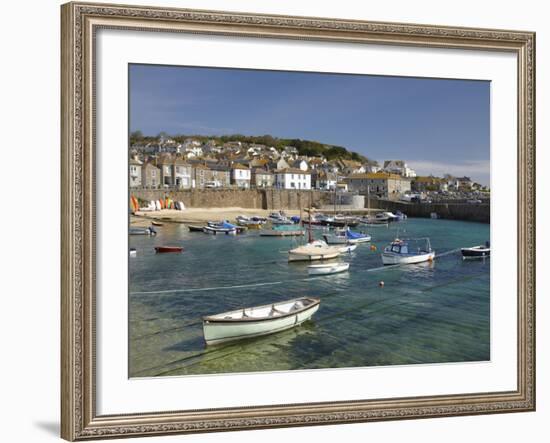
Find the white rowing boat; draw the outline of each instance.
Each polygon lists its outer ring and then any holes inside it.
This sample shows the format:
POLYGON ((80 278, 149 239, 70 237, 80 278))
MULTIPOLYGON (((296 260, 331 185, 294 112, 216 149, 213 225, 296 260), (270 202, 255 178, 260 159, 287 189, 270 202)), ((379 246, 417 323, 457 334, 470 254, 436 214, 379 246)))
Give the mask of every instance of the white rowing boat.
POLYGON ((211 345, 248 338, 266 335, 293 328, 310 319, 319 307, 320 299, 311 297, 303 297, 272 304, 241 309, 203 317, 203 333, 207 345, 211 345))
POLYGON ((350 264, 343 262, 341 263, 324 264, 312 265, 308 266, 308 275, 325 275, 338 273, 348 271, 350 264))

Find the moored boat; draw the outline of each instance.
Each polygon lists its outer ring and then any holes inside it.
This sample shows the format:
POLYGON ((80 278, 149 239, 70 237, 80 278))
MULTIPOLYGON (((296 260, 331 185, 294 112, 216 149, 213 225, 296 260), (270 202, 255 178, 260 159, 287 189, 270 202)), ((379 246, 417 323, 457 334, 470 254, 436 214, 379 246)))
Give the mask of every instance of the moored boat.
POLYGON ((389 245, 385 248, 382 254, 383 265, 408 264, 412 264, 431 261, 435 258, 435 252, 431 248, 430 242, 428 238, 420 238, 416 239, 396 239, 389 245))
POLYGON ((349 228, 345 229, 337 230, 333 233, 329 233, 322 235, 327 244, 345 244, 349 243, 353 244, 367 242, 371 241, 371 236, 364 233, 351 231, 349 228))
POLYGON ((237 231, 235 227, 229 228, 230 227, 217 226, 213 226, 207 225, 202 228, 203 232, 208 234, 212 234, 216 235, 217 234, 236 235, 237 231))
POLYGON ((308 261, 332 259, 338 257, 341 253, 341 248, 327 245, 324 241, 316 240, 293 249, 289 251, 288 261, 308 261))
POLYGON ((188 228, 190 232, 204 232, 203 230, 203 226, 193 225, 187 225, 188 228))
POLYGON ((282 237, 287 236, 303 236, 305 233, 304 229, 301 229, 294 226, 288 225, 277 225, 272 227, 272 229, 264 229, 260 231, 260 236, 278 236, 282 237))
POLYGON ((465 248, 461 248, 461 251, 463 259, 468 259, 485 258, 490 257, 490 245, 487 241, 485 245, 480 245, 472 247, 465 248))
POLYGON ((138 227, 130 227, 129 230, 129 235, 156 235, 156 231, 151 227, 146 228, 138 227))
POLYGON ((130 257, 134 257, 137 256, 137 252, 136 248, 130 248, 129 251, 129 255, 130 257))
POLYGON ((350 264, 346 262, 342 262, 340 263, 332 263, 324 264, 308 265, 308 275, 325 275, 338 273, 348 271, 350 264))
POLYGON ((352 244, 348 243, 347 245, 339 247, 340 253, 350 253, 356 249, 358 245, 355 243, 356 244, 352 244))
POLYGON ((183 251, 183 247, 175 246, 158 246, 154 248, 157 253, 166 253, 181 252, 183 251))
POLYGON ((261 306, 240 309, 203 317, 203 328, 204 338, 207 345, 212 345, 237 340, 261 336, 283 331, 297 326, 310 319, 319 307, 320 299, 312 297, 303 297, 261 306))
POLYGON ((150 223, 154 226, 163 226, 163 223, 157 221, 153 221, 150 223))

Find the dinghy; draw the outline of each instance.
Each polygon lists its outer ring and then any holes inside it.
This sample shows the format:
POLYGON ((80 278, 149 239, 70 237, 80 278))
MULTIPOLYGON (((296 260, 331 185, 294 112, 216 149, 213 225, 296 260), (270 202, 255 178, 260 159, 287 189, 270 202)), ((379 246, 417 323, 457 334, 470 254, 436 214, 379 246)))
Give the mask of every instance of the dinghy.
POLYGON ((347 245, 340 247, 339 246, 340 253, 350 253, 356 249, 357 248, 357 244, 347 244, 347 245))
POLYGON ((260 306, 241 309, 203 317, 203 328, 204 338, 207 345, 213 345, 226 342, 266 335, 293 328, 310 319, 319 307, 320 299, 311 297, 303 297, 286 301, 260 306))
POLYGON ((468 259, 485 258, 490 257, 490 245, 487 241, 486 244, 467 248, 461 248, 462 258, 464 259, 468 259))
POLYGON ((193 225, 187 225, 188 228, 190 232, 203 232, 203 226, 193 225))
POLYGON ((146 228, 138 227, 130 227, 129 230, 129 235, 156 235, 156 231, 151 227, 146 228))
POLYGON ((348 271, 350 264, 342 262, 342 263, 323 264, 311 265, 308 266, 308 275, 325 275, 338 273, 348 271))
POLYGON ((396 239, 389 245, 385 248, 382 254, 382 260, 384 265, 406 264, 414 264, 433 260, 435 256, 435 252, 431 248, 430 242, 428 238, 420 238, 416 239, 408 239, 404 240, 400 239, 396 239))

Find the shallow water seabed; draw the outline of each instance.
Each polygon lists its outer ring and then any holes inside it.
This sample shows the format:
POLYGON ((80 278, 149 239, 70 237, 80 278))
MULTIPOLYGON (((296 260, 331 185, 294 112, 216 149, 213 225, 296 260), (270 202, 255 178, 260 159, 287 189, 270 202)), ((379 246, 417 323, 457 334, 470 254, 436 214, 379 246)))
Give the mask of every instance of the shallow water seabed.
MULTIPOLYGON (((129 258, 129 375, 133 377, 351 367, 427 363, 485 361, 490 359, 490 259, 463 261, 457 248, 482 244, 490 237, 490 227, 486 224, 448 220, 410 219, 387 227, 367 230, 378 250, 373 252, 368 243, 360 245, 355 251, 339 258, 350 263, 350 272, 319 277, 307 277, 307 263, 287 263, 287 251, 304 239, 259 237, 258 231, 236 236, 210 236, 200 233, 190 233, 185 225, 167 224, 159 228, 157 237, 130 236, 130 247, 137 248, 137 256, 129 258), (296 328, 272 335, 210 347, 204 345, 201 317, 242 307, 267 304, 307 295, 321 298, 320 309, 311 320, 296 328), (432 263, 383 268, 379 252, 395 237, 429 237, 434 251, 443 254, 432 263), (183 245, 184 253, 156 254, 153 248, 159 245, 183 245)), ((316 237, 320 238, 323 231, 316 231, 316 237)))

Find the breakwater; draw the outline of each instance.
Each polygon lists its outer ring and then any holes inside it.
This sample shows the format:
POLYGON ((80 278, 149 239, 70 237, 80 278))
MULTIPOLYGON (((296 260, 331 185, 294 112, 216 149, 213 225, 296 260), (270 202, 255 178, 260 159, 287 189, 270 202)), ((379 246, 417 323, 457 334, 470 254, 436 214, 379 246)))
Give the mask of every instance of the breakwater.
POLYGON ((413 203, 385 200, 375 200, 371 199, 371 208, 377 208, 387 210, 393 212, 398 210, 406 214, 411 217, 426 218, 430 218, 432 213, 437 213, 440 218, 447 219, 471 221, 486 223, 490 223, 490 203, 475 204, 463 203, 413 203))
POLYGON ((188 208, 212 208, 237 207, 254 209, 277 210, 283 209, 292 210, 298 210, 309 206, 320 207, 330 202, 330 192, 315 190, 308 191, 269 189, 199 189, 177 190, 131 189, 130 193, 140 200, 147 201, 169 198, 175 201, 182 201, 188 208))

